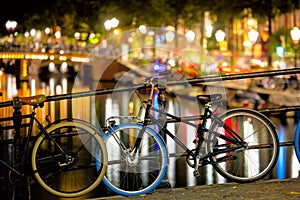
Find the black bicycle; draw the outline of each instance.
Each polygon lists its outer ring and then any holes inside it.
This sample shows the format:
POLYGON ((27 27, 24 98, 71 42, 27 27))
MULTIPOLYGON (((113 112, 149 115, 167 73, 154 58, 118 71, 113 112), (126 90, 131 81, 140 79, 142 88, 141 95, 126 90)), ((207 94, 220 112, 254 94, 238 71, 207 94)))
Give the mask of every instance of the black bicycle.
MULTIPOLYGON (((107 161, 107 151, 98 130, 87 122, 79 119, 64 119, 51 123, 47 115, 46 120, 50 123, 44 127, 42 123, 35 117, 36 113, 36 109, 43 106, 46 99, 45 95, 38 95, 31 97, 16 97, 11 101, 3 102, 3 105, 10 106, 14 108, 13 116, 4 120, 13 120, 13 127, 15 131, 13 139, 9 142, 13 144, 13 162, 11 163, 0 159, 0 163, 9 169, 8 177, 10 184, 16 184, 28 177, 32 177, 36 181, 51 194, 62 197, 77 197, 88 193, 97 187, 105 174, 107 161), (33 107, 31 114, 22 116, 21 109, 23 105, 28 105, 33 107), (25 126, 23 122, 24 118, 30 119, 26 131, 22 131, 25 126), (34 124, 36 124, 40 132, 36 136, 33 130, 34 124)), ((2 131, 11 127, 6 127, 2 126, 2 131)), ((1 141, 2 144, 8 141, 1 141)))
MULTIPOLYGON (((144 111, 140 122, 115 124, 123 116, 117 116, 107 119, 108 131, 104 134, 103 139, 106 144, 108 153, 108 160, 107 173, 102 180, 109 189, 119 194, 127 196, 134 196, 149 193, 159 185, 164 178, 166 173, 169 160, 168 150, 164 140, 160 133, 164 133, 174 140, 184 151, 180 155, 185 155, 187 164, 194 169, 194 176, 198 177, 200 174, 200 168, 211 163, 215 170, 224 177, 232 181, 243 183, 256 181, 266 176, 272 170, 276 163, 278 157, 279 147, 278 139, 275 127, 268 118, 256 111, 247 109, 240 108, 227 111, 222 114, 216 114, 213 106, 219 107, 223 102, 221 94, 203 95, 197 96, 199 103, 204 106, 204 113, 198 116, 179 117, 153 106, 153 96, 155 89, 165 90, 164 86, 159 86, 159 80, 153 76, 145 80, 145 85, 151 87, 150 94, 143 107, 144 111), (196 138, 194 148, 189 148, 167 128, 166 123, 176 123, 179 122, 184 123, 196 129, 196 138), (160 120, 160 117, 155 117, 153 113, 158 113, 159 116, 167 116, 166 120, 160 120), (156 132, 152 127, 154 126, 158 127, 156 132), (211 125, 207 125, 209 121, 211 125)), ((166 92, 160 92, 159 97, 159 101, 165 101, 166 97, 166 92)))

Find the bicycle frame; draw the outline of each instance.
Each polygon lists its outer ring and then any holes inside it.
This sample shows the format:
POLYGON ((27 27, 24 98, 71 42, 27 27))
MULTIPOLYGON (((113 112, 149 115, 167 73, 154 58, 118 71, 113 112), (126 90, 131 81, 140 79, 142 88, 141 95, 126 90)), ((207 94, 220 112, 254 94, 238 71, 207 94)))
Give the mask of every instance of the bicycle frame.
MULTIPOLYGON (((255 111, 243 108, 230 110, 220 114, 216 112, 219 107, 223 105, 222 94, 200 95, 196 97, 199 104, 204 107, 204 112, 196 116, 184 116, 171 114, 166 111, 167 94, 166 93, 166 84, 159 85, 159 79, 153 80, 154 75, 148 78, 144 81, 144 88, 150 86, 151 90, 147 90, 147 101, 137 92, 139 99, 143 106, 137 116, 113 116, 106 119, 107 126, 108 130, 103 137, 106 144, 111 152, 108 159, 109 171, 104 181, 105 185, 110 189, 116 193, 128 196, 133 196, 143 194, 153 190, 165 177, 168 164, 174 160, 169 157, 185 157, 185 161, 190 167, 194 168, 193 175, 197 178, 201 176, 201 167, 211 164, 218 173, 229 180, 240 182, 252 182, 260 179, 267 175, 276 163, 278 155, 278 143, 276 131, 269 120, 264 116, 255 111), (177 133, 173 132, 173 128, 169 129, 168 123, 180 123, 185 124, 193 129, 192 133, 193 145, 186 144, 177 133), (168 135, 181 150, 179 151, 175 150, 175 153, 169 154, 166 140, 168 135), (126 119, 126 122, 116 125, 115 119, 126 119), (260 154, 264 156, 266 163, 259 163, 260 158, 260 154), (158 89, 157 99, 153 100, 155 88, 158 89), (133 187, 126 187, 132 183, 138 183, 133 187), (270 148, 265 151, 261 154, 261 148, 270 148), (159 107, 152 105, 157 100, 159 107), (127 121, 132 119, 132 123, 127 121), (143 180, 145 176, 147 180, 143 180)), ((184 96, 179 94, 177 97, 184 96)))
MULTIPOLYGON (((34 136, 32 135, 34 123, 37 123, 37 126, 40 131, 53 142, 54 142, 56 146, 60 150, 62 154, 66 154, 66 153, 55 140, 46 130, 41 122, 35 117, 36 114, 35 109, 38 107, 34 106, 32 111, 31 114, 23 115, 22 114, 20 110, 22 106, 19 102, 14 102, 13 108, 16 110, 13 113, 13 118, 12 116, 15 131, 14 135, 13 144, 14 152, 15 152, 13 161, 13 165, 20 164, 25 165, 29 155, 30 155, 30 142, 34 141, 34 136), (22 121, 25 117, 29 119, 29 123, 28 128, 27 135, 25 138, 21 136, 20 129, 22 125, 22 121), (24 144, 26 145, 22 146, 23 142, 21 142, 25 139, 26 139, 24 144)), ((0 160, 1 165, 2 164, 11 170, 15 173, 20 176, 24 176, 23 172, 19 171, 9 164, 2 160, 0 160)))
POLYGON ((163 110, 152 107, 152 101, 150 98, 147 103, 144 121, 143 122, 143 127, 139 134, 134 146, 135 154, 140 144, 143 133, 150 122, 158 126, 160 130, 164 131, 167 135, 173 139, 177 145, 178 145, 186 152, 188 156, 192 156, 195 160, 198 155, 199 150, 204 140, 203 135, 206 132, 213 134, 217 137, 233 144, 240 144, 235 147, 227 148, 223 150, 213 151, 215 152, 210 152, 205 155, 200 159, 205 159, 212 156, 222 153, 231 152, 229 151, 236 150, 242 148, 244 143, 241 137, 237 134, 228 126, 224 122, 218 118, 218 116, 214 113, 206 105, 203 115, 196 116, 190 117, 179 117, 171 114, 163 110), (150 114, 150 110, 151 110, 165 116, 169 117, 169 122, 166 123, 174 122, 174 123, 178 122, 182 122, 195 128, 197 128, 197 133, 199 138, 203 138, 201 139, 195 154, 191 149, 190 149, 179 139, 166 128, 160 121, 150 114), (217 123, 225 129, 229 134, 232 138, 220 134, 216 132, 205 127, 207 119, 212 119, 212 121, 217 123), (195 121, 198 120, 202 120, 202 122, 198 124, 190 122, 193 120, 195 121))

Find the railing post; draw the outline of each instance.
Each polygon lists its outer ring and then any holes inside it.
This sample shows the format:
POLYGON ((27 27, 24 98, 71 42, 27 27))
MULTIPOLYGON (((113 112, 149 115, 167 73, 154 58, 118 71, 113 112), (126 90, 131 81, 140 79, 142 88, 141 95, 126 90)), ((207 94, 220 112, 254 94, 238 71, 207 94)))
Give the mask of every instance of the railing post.
POLYGON ((20 163, 21 161, 21 151, 20 153, 21 145, 21 135, 20 131, 22 120, 22 114, 20 110, 22 105, 22 104, 18 97, 15 97, 13 100, 13 110, 14 108, 13 117, 13 123, 15 131, 14 136, 14 145, 13 143, 14 149, 13 164, 20 163))
MULTIPOLYGON (((158 91, 159 89, 158 97, 158 101, 159 109, 165 111, 166 111, 167 99, 166 88, 166 84, 167 84, 166 80, 160 79, 158 81, 158 91)), ((171 186, 171 185, 168 179, 167 174, 164 178, 164 180, 160 183, 159 187, 162 188, 170 188, 171 186)), ((164 115, 159 114, 158 118, 159 122, 160 123, 164 125, 164 128, 166 128, 167 124, 167 117, 164 115)), ((160 132, 159 133, 164 140, 167 146, 167 139, 166 134, 162 129, 158 131, 160 132)))
MULTIPOLYGON (((22 168, 22 139, 20 129, 21 129, 22 119, 22 113, 21 111, 22 103, 19 98, 20 97, 15 97, 13 100, 13 110, 14 108, 13 117, 13 123, 15 131, 13 141, 13 166, 17 171, 19 166, 20 167, 22 168)), ((26 176, 24 177, 20 177, 20 179, 17 184, 16 183, 13 187, 13 195, 15 199, 29 199, 30 197, 30 193, 29 195, 30 190, 28 186, 28 181, 26 176)))

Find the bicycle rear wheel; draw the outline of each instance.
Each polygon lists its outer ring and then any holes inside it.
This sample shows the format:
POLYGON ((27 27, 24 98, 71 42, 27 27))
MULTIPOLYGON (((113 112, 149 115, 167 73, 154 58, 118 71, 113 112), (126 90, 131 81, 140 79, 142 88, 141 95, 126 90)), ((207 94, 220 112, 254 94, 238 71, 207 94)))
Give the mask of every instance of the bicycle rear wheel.
POLYGON ((294 146, 295 152, 299 162, 300 162, 300 120, 297 125, 294 137, 294 146))
POLYGON ((57 196, 64 197, 75 197, 87 194, 97 187, 105 174, 107 161, 107 151, 100 135, 97 129, 78 120, 74 121, 69 121, 65 120, 51 125, 45 130, 52 136, 50 137, 42 133, 38 137, 34 145, 32 153, 32 169, 36 179, 47 191, 57 196))
POLYGON ((224 123, 219 123, 214 120, 212 123, 211 129, 221 135, 217 136, 214 134, 209 134, 209 139, 207 143, 208 152, 220 152, 217 154, 209 158, 211 160, 216 171, 229 180, 241 183, 251 182, 259 180, 263 178, 269 174, 275 165, 278 158, 279 148, 278 136, 273 125, 270 120, 260 113, 253 110, 245 109, 232 109, 219 117, 224 123), (226 140, 220 139, 224 136, 232 138, 224 128, 226 125, 235 132, 246 143, 245 147, 230 151, 229 148, 233 149, 238 146, 226 140), (222 151, 223 149, 223 153, 219 153, 222 151))
POLYGON ((116 193, 125 196, 135 196, 148 193, 157 187, 164 178, 167 168, 168 156, 165 144, 159 135, 153 130, 147 127, 141 138, 138 137, 139 132, 143 129, 142 125, 138 124, 121 124, 114 127, 105 133, 103 139, 106 145, 108 153, 108 164, 106 174, 103 179, 104 184, 111 190, 116 193), (133 153, 133 147, 137 139, 142 139, 136 154, 133 153))

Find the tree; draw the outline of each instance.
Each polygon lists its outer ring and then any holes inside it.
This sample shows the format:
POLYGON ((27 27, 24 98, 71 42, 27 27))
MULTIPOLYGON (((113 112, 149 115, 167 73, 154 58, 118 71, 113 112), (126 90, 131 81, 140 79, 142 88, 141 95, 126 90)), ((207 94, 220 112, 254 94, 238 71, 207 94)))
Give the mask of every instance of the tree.
MULTIPOLYGON (((47 27, 52 27, 57 25, 61 27, 65 34, 72 36, 75 31, 98 32, 105 33, 103 24, 105 20, 112 17, 116 17, 120 19, 120 26, 124 29, 136 28, 139 24, 144 24, 149 26, 158 27, 165 25, 171 25, 177 28, 178 24, 186 28, 191 28, 198 24, 203 25, 204 13, 208 11, 214 16, 215 22, 219 27, 231 26, 233 20, 237 18, 242 18, 245 9, 250 9, 254 17, 264 20, 271 20, 277 15, 288 12, 295 9, 299 9, 299 0, 253 0, 249 1, 227 0, 196 1, 190 0, 181 1, 167 0, 151 0, 147 1, 117 0, 112 1, 106 0, 29 0, 25 1, 17 0, 12 0, 18 2, 18 24, 18 29, 23 32, 32 28, 41 29, 47 27)), ((204 28, 201 27, 202 33, 204 28)))
POLYGON ((253 13, 253 16, 257 18, 266 21, 267 19, 268 23, 268 30, 269 38, 267 42, 268 62, 269 66, 272 62, 272 38, 272 21, 276 16, 290 12, 294 10, 299 9, 300 1, 298 0, 284 0, 286 1, 278 0, 252 0, 252 3, 250 7, 253 13))
POLYGON ((75 31, 90 32, 96 31, 100 31, 99 24, 99 17, 101 13, 105 13, 106 6, 106 1, 92 0, 29 0, 27 5, 32 5, 25 7, 26 13, 24 16, 23 30, 30 30, 31 28, 42 29, 46 27, 51 27, 60 26, 65 34, 70 36, 74 34, 75 31))

